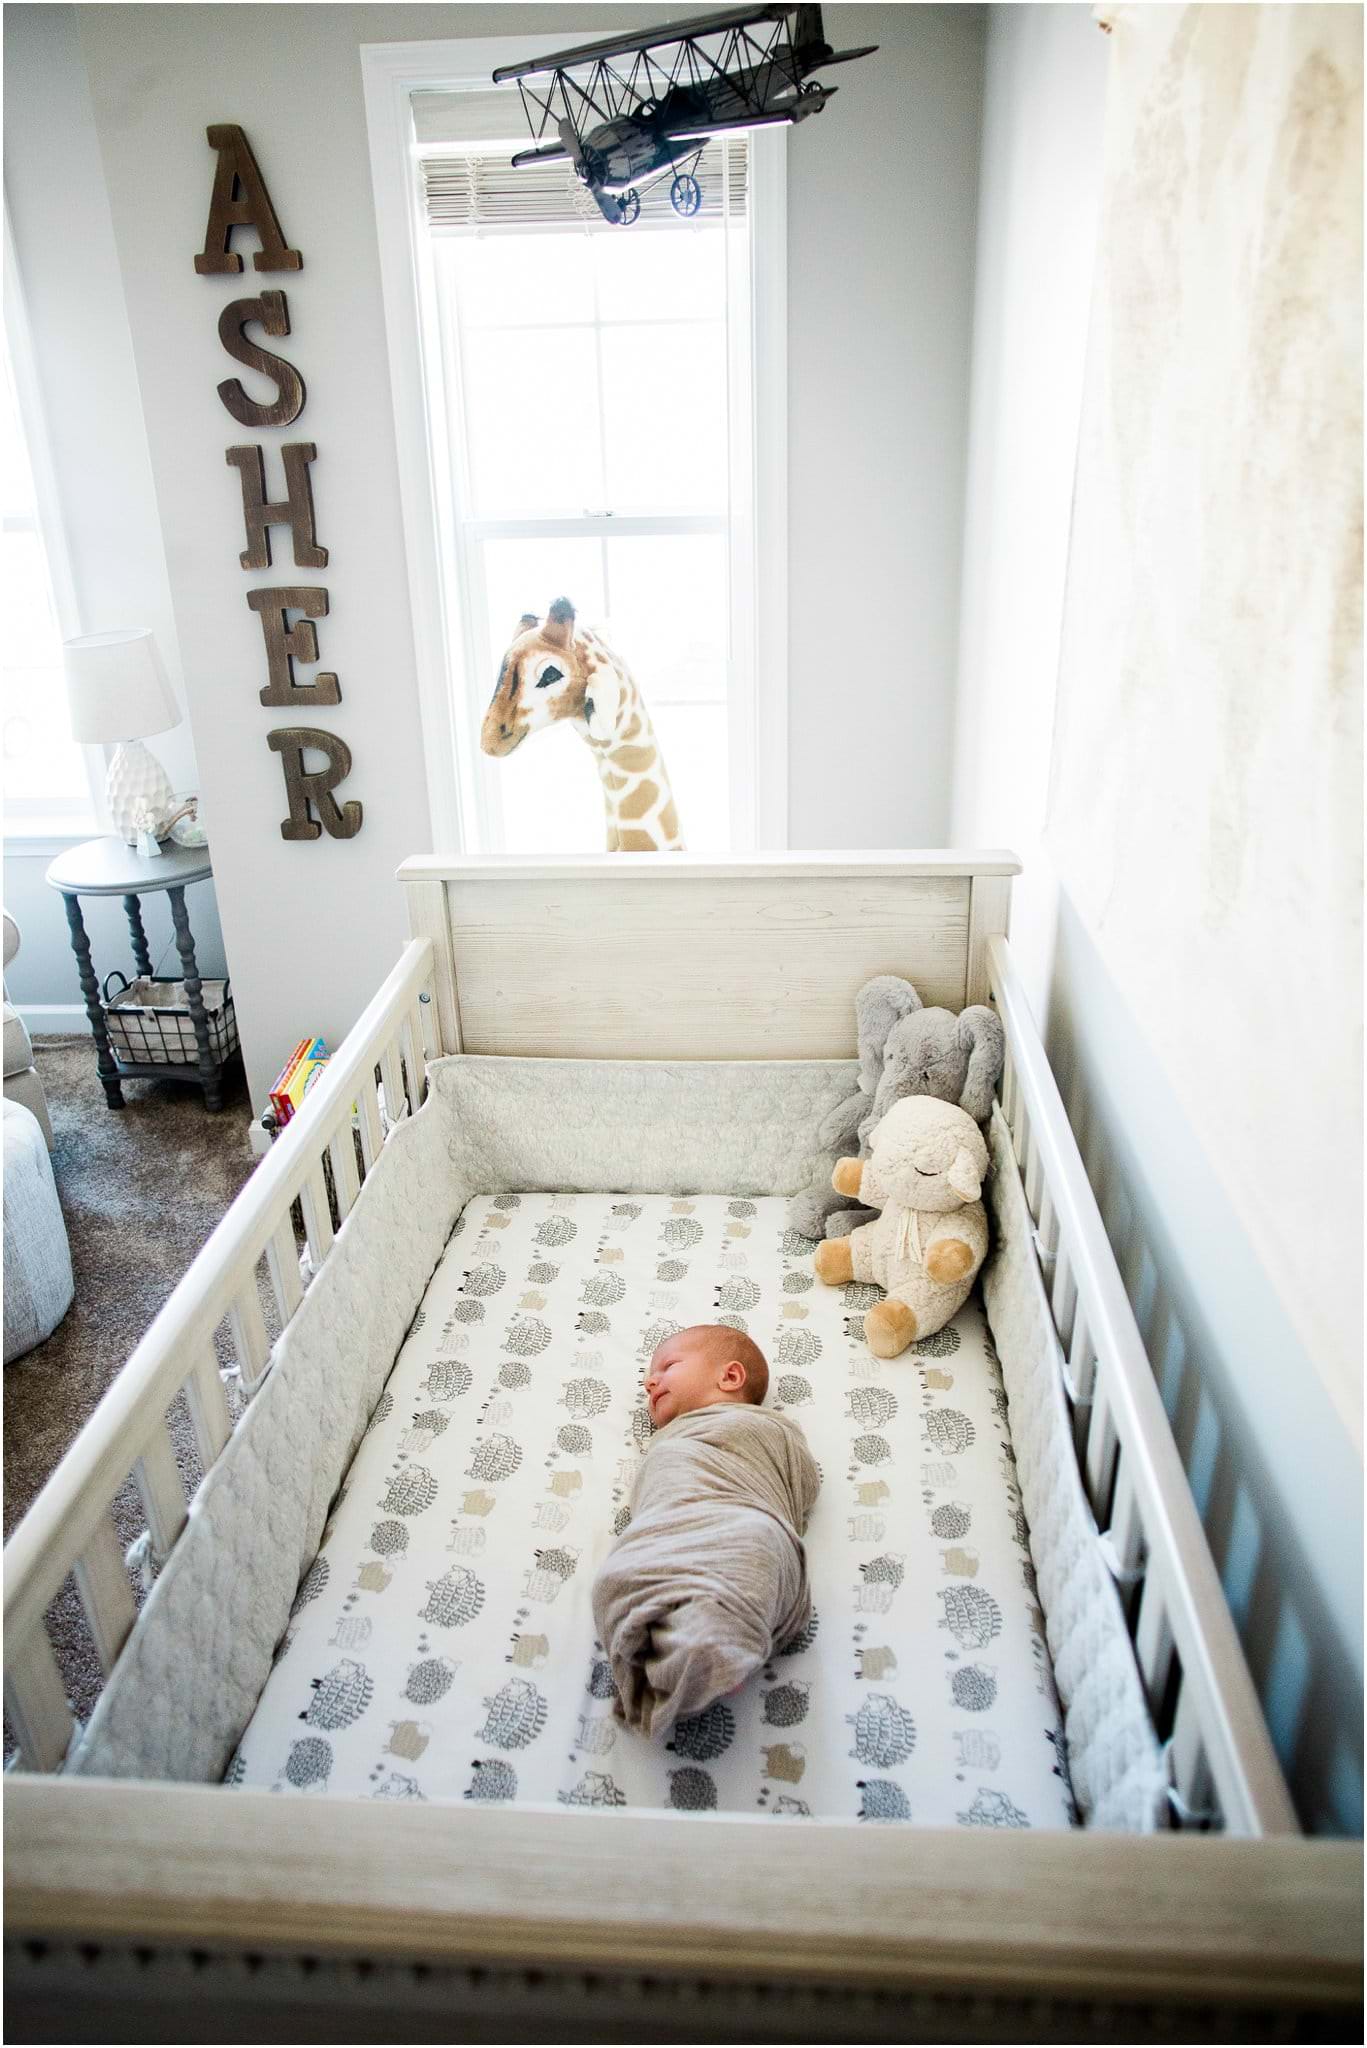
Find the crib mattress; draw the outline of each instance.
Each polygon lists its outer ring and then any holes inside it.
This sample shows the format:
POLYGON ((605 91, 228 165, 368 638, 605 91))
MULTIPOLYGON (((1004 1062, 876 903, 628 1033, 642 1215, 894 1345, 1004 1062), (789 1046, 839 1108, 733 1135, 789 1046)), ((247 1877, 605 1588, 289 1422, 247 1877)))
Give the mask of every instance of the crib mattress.
POLYGON ((1072 1822, 1061 1731, 1010 1448, 1005 1397, 989 1333, 976 1299, 945 1330, 895 1361, 875 1360, 863 1342, 861 1314, 879 1290, 815 1281, 809 1242, 786 1229, 782 1199, 579 1194, 476 1197, 459 1218, 345 1482, 226 1781, 295 1795, 553 1802, 599 1808, 652 1807, 951 1826, 1065 1827, 1072 1822), (824 1481, 806 1540, 815 1616, 743 1692, 677 1725, 667 1747, 626 1731, 614 1717, 611 1673, 593 1631, 590 1581, 626 1518, 631 1482, 652 1430, 640 1385, 654 1345, 675 1327, 716 1319, 748 1330, 771 1361, 770 1402, 801 1421, 824 1481))

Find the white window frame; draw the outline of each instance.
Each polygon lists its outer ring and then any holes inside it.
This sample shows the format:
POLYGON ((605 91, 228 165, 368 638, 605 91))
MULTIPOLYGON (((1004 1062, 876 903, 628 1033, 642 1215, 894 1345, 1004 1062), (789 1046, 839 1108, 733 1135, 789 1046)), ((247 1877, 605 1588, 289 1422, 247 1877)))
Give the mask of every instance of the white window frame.
MULTIPOLYGON (((64 640, 81 635, 82 626, 64 525, 25 293, 15 257, 15 242, 6 197, 3 210, 3 278, 5 335, 15 382, 15 393, 34 489, 38 528, 45 555, 59 630, 64 640)), ((3 845, 17 852, 56 852, 105 828, 106 755, 100 746, 86 745, 79 748, 85 771, 88 803, 83 807, 63 798, 6 800, 3 845)))
MULTIPOLYGON (((467 621, 451 616, 455 582, 443 560, 443 529, 449 532, 448 465, 434 463, 433 405, 441 380, 427 371, 441 362, 435 316, 436 292, 410 103, 413 90, 453 91, 488 86, 494 69, 544 55, 548 39, 566 47, 586 38, 568 27, 553 38, 457 39, 360 47, 389 353, 400 485, 434 846, 467 851, 477 835, 479 813, 470 748, 457 746, 456 706, 488 700, 493 679, 471 674, 467 621)), ((735 851, 784 849, 788 844, 787 337, 786 128, 770 126, 751 135, 749 194, 753 389, 752 530, 732 541, 751 550, 753 611, 744 592, 732 606, 732 667, 728 688, 733 790, 753 800, 732 807, 735 851)))

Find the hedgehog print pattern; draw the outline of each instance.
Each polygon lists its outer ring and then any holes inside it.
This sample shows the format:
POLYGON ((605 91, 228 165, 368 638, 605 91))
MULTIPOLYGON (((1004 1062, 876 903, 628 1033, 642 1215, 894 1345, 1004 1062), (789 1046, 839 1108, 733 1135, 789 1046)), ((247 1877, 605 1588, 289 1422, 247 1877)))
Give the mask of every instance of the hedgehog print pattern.
POLYGON ((791 1657, 802 1653, 814 1645, 818 1635, 819 1618, 815 1608, 809 1619, 800 1631, 778 1648, 775 1654, 780 1657, 791 1657))
POLYGON ((450 1427, 450 1418, 438 1409, 430 1409, 414 1413, 409 1430, 399 1439, 404 1450, 425 1450, 450 1427))
POLYGON ((521 1194, 507 1192, 494 1196, 492 1205, 499 1210, 512 1210, 521 1206, 522 1199, 521 1194))
POLYGON ((474 1323, 484 1320, 485 1310, 483 1303, 478 1300, 461 1298, 455 1302, 451 1311, 453 1320, 464 1323, 474 1323))
POLYGON ((247 1765, 245 1755, 239 1751, 234 1756, 223 1778, 222 1783, 227 1788, 239 1786, 245 1781, 247 1765))
POLYGON ((626 1285, 622 1278, 614 1273, 600 1273, 592 1276, 582 1284, 582 1301, 587 1306, 602 1308, 610 1307, 621 1301, 626 1292, 626 1285))
POLYGON ((506 1283, 507 1275, 500 1267, 490 1264, 479 1264, 468 1270, 462 1284, 462 1290, 467 1296, 486 1297, 499 1292, 506 1283))
POLYGON ((883 1297, 884 1289, 871 1283, 863 1283, 851 1281, 844 1286, 842 1298, 843 1306, 847 1309, 855 1311, 863 1311, 875 1306, 883 1297))
POLYGON ((632 1519, 630 1507, 624 1503, 617 1511, 614 1517, 612 1527, 615 1536, 620 1536, 630 1524, 632 1519))
POLYGON ((604 1658, 596 1658, 592 1664, 586 1688, 591 1697, 602 1700, 615 1698, 617 1690, 609 1661, 604 1658))
POLYGON ((954 1732, 957 1753, 956 1761, 959 1765, 975 1769, 995 1770, 1001 1761, 1001 1744, 990 1731, 971 1728, 954 1732))
POLYGON ((316 1599, 325 1591, 330 1575, 330 1566, 327 1559, 320 1556, 312 1564, 300 1584, 290 1611, 292 1617, 298 1615, 302 1609, 316 1599))
POLYGON ((559 1790, 557 1797, 560 1802, 567 1805, 597 1808, 625 1808, 628 1803, 626 1796, 610 1775, 591 1771, 584 1774, 570 1791, 559 1790))
POLYGON ((971 1512, 967 1506, 958 1502, 952 1502, 936 1508, 931 1517, 931 1527, 934 1534, 941 1539, 958 1539, 968 1534, 971 1526, 971 1512))
POLYGON ((577 1553, 562 1547, 553 1547, 536 1551, 539 1569, 562 1581, 566 1581, 573 1576, 577 1568, 577 1553))
POLYGON ((780 1249, 783 1255, 789 1257, 808 1257, 814 1250, 819 1240, 806 1237, 801 1233, 791 1228, 785 1230, 781 1238, 780 1249))
POLYGON ((848 1415, 850 1419, 868 1428, 878 1429, 894 1420, 898 1411, 898 1400, 890 1391, 879 1386, 860 1386, 848 1394, 848 1415))
POLYGON ((948 1455, 962 1453, 971 1448, 976 1439, 976 1431, 970 1419, 957 1409, 930 1410, 923 1418, 923 1429, 927 1447, 948 1455))
POLYGON ((438 1484, 431 1472, 423 1465, 414 1465, 392 1478, 381 1506, 388 1513, 414 1517, 426 1510, 437 1496, 438 1484))
POLYGON ((556 1439, 557 1446, 568 1454, 575 1456, 586 1456, 592 1452, 593 1444, 592 1432, 578 1423, 570 1423, 559 1429, 556 1439))
POLYGON ((895 1591, 902 1584, 905 1573, 905 1566, 902 1560, 890 1554, 885 1553, 859 1566, 865 1584, 885 1584, 895 1591))
POLYGON ((392 1393, 387 1387, 382 1393, 371 1418, 371 1427, 382 1425, 389 1417, 393 1410, 394 1400, 392 1393))
POLYGON ((734 1312, 724 1312, 715 1317, 718 1324, 732 1329, 742 1334, 748 1334, 748 1323, 746 1317, 734 1312))
POLYGON ((676 1250, 683 1250, 695 1246, 704 1236, 703 1226, 690 1217, 672 1217, 666 1221, 662 1228, 662 1235, 665 1243, 676 1250))
POLYGON ((425 1659, 409 1667, 402 1697, 417 1706, 429 1706, 442 1699, 449 1690, 455 1678, 457 1667, 451 1660, 443 1657, 425 1659))
POLYGON ((910 1348, 913 1354, 923 1357, 944 1357, 954 1355, 960 1349, 961 1339, 958 1330, 951 1323, 938 1332, 914 1341, 910 1348))
POLYGON ((449 1402, 467 1393, 472 1385, 471 1369, 462 1361, 437 1361, 429 1366, 422 1390, 426 1397, 434 1401, 449 1402))
POLYGON ((582 1310, 576 1319, 575 1327, 580 1333, 588 1335, 604 1335, 609 1333, 611 1329, 610 1319, 601 1310, 582 1310))
POLYGON ((904 1822, 912 1819, 910 1804, 903 1790, 892 1781, 884 1779, 858 1781, 857 1789, 863 1794, 859 1817, 860 1821, 885 1822, 904 1822))
POLYGON ((637 1352, 638 1358, 648 1360, 661 1343, 679 1332, 682 1326, 678 1322, 671 1320, 663 1320, 650 1323, 642 1333, 637 1352))
POLYGON ((551 1248, 567 1245, 577 1236, 577 1225, 564 1216, 553 1216, 540 1223, 535 1233, 535 1241, 540 1247, 551 1248))
POLYGON ((892 1455, 890 1446, 885 1438, 877 1434, 862 1434, 853 1441, 852 1450, 856 1462, 862 1465, 875 1466, 888 1462, 892 1455))
POLYGON ((782 1282, 782 1291, 789 1295, 799 1295, 810 1291, 815 1284, 814 1275, 800 1271, 792 1271, 785 1275, 782 1282))
POLYGON ((644 1450, 655 1432, 655 1425, 647 1407, 641 1405, 632 1414, 632 1436, 638 1448, 644 1450))
POLYGON ((535 1261, 529 1265, 526 1277, 529 1283, 544 1286, 551 1284, 558 1276, 560 1269, 557 1265, 544 1261, 535 1261))
POLYGON ((987 1788, 980 1788, 969 1809, 955 1815, 961 1825, 970 1826, 1023 1829, 1031 1826, 1028 1817, 1002 1792, 987 1788))
POLYGON ((371 1796, 378 1799, 413 1800, 421 1801, 425 1798, 416 1780, 409 1775, 396 1772, 391 1770, 385 1780, 377 1786, 371 1796))
POLYGON ((982 1712, 989 1711, 997 1699, 997 1685, 995 1677, 981 1666, 967 1664, 951 1673, 951 1689, 956 1706, 965 1711, 982 1712))
POLYGON ((509 1477, 518 1470, 522 1462, 521 1447, 505 1434, 497 1433, 476 1448, 465 1476, 484 1482, 493 1482, 509 1477))
POLYGON ((517 1792, 517 1776, 512 1766, 500 1758, 474 1759, 472 1780, 463 1795, 466 1799, 482 1802, 501 1802, 515 1799, 517 1792))
POLYGON ((534 1357, 544 1351, 551 1342, 552 1333, 548 1325, 536 1318, 528 1318, 515 1323, 504 1340, 505 1348, 521 1357, 534 1357))
POLYGON ((285 1763, 283 1775, 286 1781, 298 1791, 319 1785, 326 1787, 333 1766, 333 1752, 330 1743, 320 1737, 307 1737, 293 1743, 285 1763))
POLYGON ((774 1388, 775 1404, 781 1408, 800 1406, 811 1402, 813 1394, 810 1382, 804 1376, 789 1373, 781 1375, 776 1382, 774 1388))
POLYGON ((668 1748, 693 1762, 705 1763, 722 1755, 734 1739, 736 1727, 734 1715, 724 1701, 717 1701, 698 1714, 681 1718, 676 1722, 668 1748))
POLYGON ((788 1681, 763 1693, 762 1716, 764 1723, 770 1726, 785 1727, 795 1726, 805 1719, 808 1709, 810 1689, 808 1684, 788 1681))
POLYGON ((821 1357, 822 1341, 812 1332, 805 1329, 784 1329, 779 1335, 774 1348, 774 1363, 780 1367, 804 1368, 814 1364, 821 1357))
POLYGON ((429 1598, 420 1615, 422 1620, 445 1627, 459 1627, 467 1625, 477 1617, 483 1607, 485 1595, 484 1587, 477 1575, 463 1565, 449 1568, 438 1580, 427 1582, 429 1598))
POLYGON ((476 1739, 507 1749, 524 1749, 541 1733, 547 1718, 548 1702, 535 1685, 525 1679, 509 1679, 493 1696, 484 1698, 486 1717, 483 1727, 476 1732, 476 1739))
POLYGON ((1002 1625, 1001 1609, 993 1598, 975 1585, 957 1585, 941 1591, 938 1596, 944 1604, 944 1621, 963 1648, 982 1648, 1000 1634, 1002 1625))
POLYGON ((709 1773, 692 1765, 669 1771, 669 1805, 677 1811, 715 1811, 718 1804, 717 1788, 709 1773))
POLYGON ((561 1403, 575 1419, 581 1421, 604 1413, 610 1405, 611 1395, 609 1386, 601 1380, 592 1377, 574 1379, 566 1383, 561 1403))
POLYGON ((344 1657, 321 1679, 313 1679, 314 1698, 299 1716, 311 1726, 334 1732, 347 1728, 360 1717, 372 1700, 374 1687, 363 1664, 344 1657))
POLYGON ((664 1282, 675 1282, 683 1280, 688 1274, 689 1269, 687 1263, 677 1260, 664 1260, 659 1263, 656 1270, 657 1280, 664 1282))
POLYGON ((736 1274, 718 1285, 715 1291, 715 1306, 719 1309, 737 1311, 742 1311, 753 1308, 761 1298, 761 1289, 752 1281, 736 1274))
POLYGON ((854 1748, 851 1754, 860 1762, 885 1769, 905 1763, 915 1750, 916 1730, 912 1716, 888 1693, 871 1693, 861 1705, 857 1714, 845 1717, 854 1730, 854 1748))
POLYGON ((498 1385, 507 1391, 515 1391, 531 1383, 532 1376, 531 1371, 527 1364, 520 1359, 505 1360, 500 1366, 498 1374, 498 1385))

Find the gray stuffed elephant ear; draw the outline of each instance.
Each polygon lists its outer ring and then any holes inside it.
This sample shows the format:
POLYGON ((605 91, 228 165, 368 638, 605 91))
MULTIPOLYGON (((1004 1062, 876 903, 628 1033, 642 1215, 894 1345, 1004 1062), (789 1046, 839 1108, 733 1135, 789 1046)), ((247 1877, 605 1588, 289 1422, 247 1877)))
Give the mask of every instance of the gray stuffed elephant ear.
POLYGON ((899 976, 884 975, 870 978, 857 992, 855 1002, 860 1088, 871 1098, 876 1092, 882 1073, 884 1049, 890 1030, 900 1019, 922 1008, 921 998, 909 982, 899 976))
POLYGON ((860 1127, 867 1115, 882 1074, 884 1045, 897 1021, 921 1009, 921 999, 912 985, 899 976, 885 975, 872 978, 857 991, 855 1003, 859 1071, 857 1091, 828 1111, 817 1131, 818 1150, 808 1185, 789 1200, 788 1225, 803 1235, 819 1239, 822 1234, 841 1235, 860 1224, 872 1220, 876 1212, 853 1203, 831 1187, 830 1172, 839 1158, 853 1155, 859 1145, 860 1127))
POLYGON ((966 1072, 958 1103, 980 1125, 990 1117, 997 1086, 1004 1068, 1005 1052, 1005 1030, 995 1011, 986 1005, 973 1005, 959 1013, 957 1037, 960 1049, 966 1060, 966 1072))

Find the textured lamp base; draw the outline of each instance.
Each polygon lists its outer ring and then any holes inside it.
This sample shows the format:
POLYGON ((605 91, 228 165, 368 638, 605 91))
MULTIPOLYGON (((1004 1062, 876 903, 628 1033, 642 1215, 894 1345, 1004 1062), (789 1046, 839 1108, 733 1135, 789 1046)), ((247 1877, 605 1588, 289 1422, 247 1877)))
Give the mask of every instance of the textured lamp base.
POLYGON ((165 771, 157 759, 140 740, 119 743, 109 765, 106 794, 113 829, 128 845, 135 845, 138 837, 138 817, 144 804, 150 814, 152 830, 156 831, 161 821, 174 807, 174 792, 165 771))

